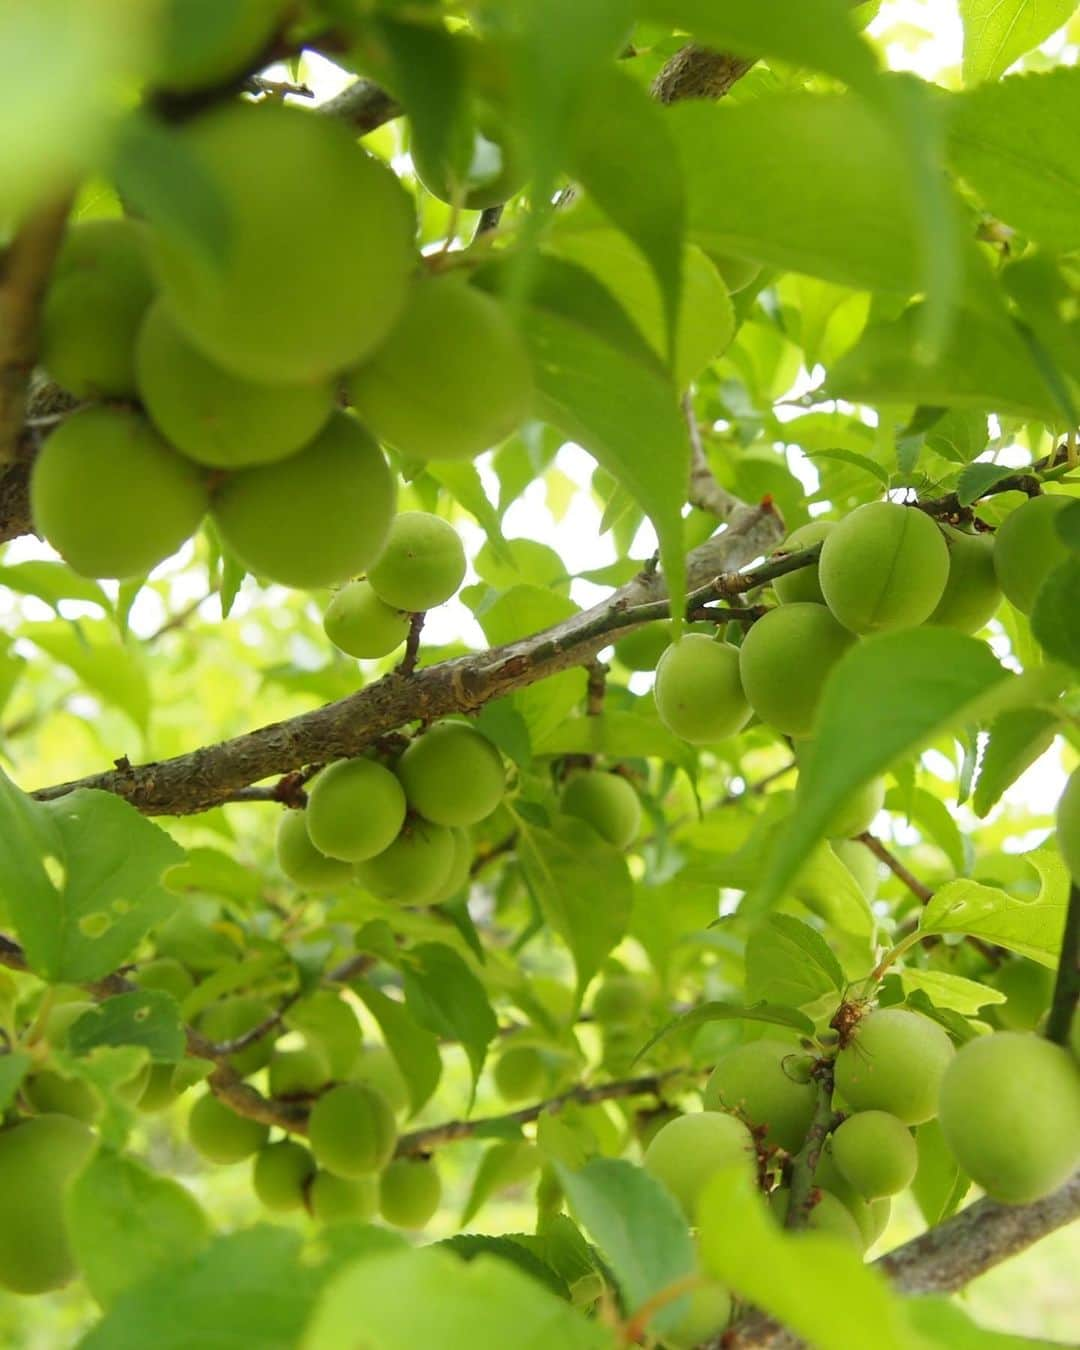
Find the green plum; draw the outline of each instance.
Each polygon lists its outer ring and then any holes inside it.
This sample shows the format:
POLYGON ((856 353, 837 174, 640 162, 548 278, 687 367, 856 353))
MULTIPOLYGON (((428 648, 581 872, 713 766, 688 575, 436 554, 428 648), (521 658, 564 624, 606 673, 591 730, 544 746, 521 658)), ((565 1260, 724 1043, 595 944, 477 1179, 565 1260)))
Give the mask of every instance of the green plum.
POLYGON ((740 679, 748 701, 759 718, 784 734, 805 738, 812 732, 818 705, 827 676, 856 639, 823 605, 797 602, 780 605, 757 620, 748 631, 739 652, 740 679))
POLYGON ((451 829, 414 817, 407 820, 405 827, 388 848, 374 857, 356 865, 356 878, 360 885, 377 898, 405 905, 422 905, 434 903, 435 897, 442 894, 455 860, 455 842, 451 829))
POLYGON ((645 1151, 643 1159, 645 1168, 668 1188, 691 1223, 695 1223, 698 1200, 708 1181, 716 1172, 733 1167, 743 1167, 751 1177, 755 1170, 755 1150, 753 1138, 747 1126, 734 1116, 714 1111, 704 1111, 680 1116, 664 1125, 655 1135, 645 1151))
POLYGON ((471 210, 480 210, 505 203, 520 190, 525 177, 520 152, 503 116, 491 104, 481 103, 451 131, 443 158, 432 158, 415 136, 410 143, 410 153, 417 178, 430 193, 441 201, 471 210))
POLYGON ((255 1156, 252 1178, 253 1188, 257 1197, 267 1209, 277 1212, 285 1212, 303 1207, 306 1186, 315 1173, 315 1162, 308 1150, 294 1140, 282 1140, 261 1149, 255 1156))
POLYGON ((534 1046, 510 1046, 502 1051, 495 1061, 493 1073, 496 1090, 507 1104, 541 1099, 550 1085, 550 1076, 547 1065, 539 1051, 534 1046))
POLYGON ((666 649, 657 667, 654 695, 660 720, 672 733, 693 744, 707 744, 724 739, 740 731, 752 715, 742 686, 739 671, 739 649, 729 644, 718 642, 703 634, 688 634, 666 649))
POLYGON ((269 54, 270 43, 287 10, 287 0, 162 0, 158 18, 159 40, 150 76, 152 84, 169 91, 187 93, 227 84, 250 71, 256 58, 269 54))
POLYGON ((855 838, 840 838, 831 840, 831 848, 852 874, 867 900, 871 902, 875 899, 880 883, 878 861, 870 849, 855 838))
POLYGON ((367 580, 354 580, 341 587, 331 598, 324 615, 323 624, 326 635, 341 651, 358 659, 378 659, 388 655, 405 642, 410 628, 410 615, 392 608, 378 597, 367 580))
POLYGON ((787 1042, 764 1038, 746 1042, 725 1053, 716 1063, 706 1085, 703 1099, 706 1110, 733 1112, 752 1127, 763 1129, 765 1142, 794 1154, 801 1148, 812 1119, 818 1092, 810 1077, 810 1058, 787 1042))
POLYGON ((238 1115, 208 1091, 194 1103, 188 1121, 188 1131, 190 1142, 197 1152, 209 1161, 220 1164, 231 1164, 248 1158, 265 1146, 269 1132, 267 1126, 255 1120, 238 1115))
POLYGON ((836 1089, 855 1111, 874 1109, 892 1113, 907 1125, 923 1123, 937 1115, 939 1090, 943 1076, 955 1054, 952 1042, 940 1025, 924 1015, 899 1006, 873 1010, 860 1021, 851 1040, 836 1057, 836 1089))
POLYGON ((1034 1031, 1050 1004, 1055 982, 1055 971, 1023 957, 1013 957, 1005 961, 992 976, 991 982, 998 991, 1006 995, 1006 1003, 991 1005, 996 1024, 1009 1031, 1034 1031))
POLYGON ((438 1210, 442 1192, 440 1177, 435 1163, 429 1158, 402 1157, 393 1160, 381 1174, 379 1181, 379 1201, 382 1217, 389 1223, 401 1228, 416 1230, 424 1228, 438 1210))
POLYGON ((642 811, 639 797, 627 779, 622 775, 594 770, 586 770, 572 774, 567 780, 560 795, 560 807, 563 812, 585 821, 608 843, 621 850, 626 849, 636 838, 641 825, 642 811))
POLYGON ((398 778, 382 764, 370 759, 358 758, 336 762, 320 773, 309 790, 306 820, 309 837, 316 848, 327 856, 351 862, 366 861, 387 849, 399 834, 406 815, 405 793, 398 778))
POLYGON ((141 988, 159 990, 170 994, 178 1003, 182 1003, 194 988, 194 980, 188 969, 177 959, 170 957, 159 957, 138 967, 131 975, 132 981, 141 988))
POLYGON ((890 1113, 878 1110, 867 1110, 848 1117, 834 1132, 832 1138, 832 1156, 837 1168, 859 1194, 871 1200, 892 1196, 906 1189, 914 1178, 918 1163, 917 1148, 910 1129, 890 1113))
POLYGON ((692 1350, 706 1342, 711 1342, 723 1331, 731 1317, 732 1300, 728 1291, 717 1282, 704 1280, 692 1288, 688 1296, 688 1308, 673 1329, 664 1333, 662 1343, 674 1350, 692 1350))
POLYGON ((466 564, 464 549, 460 537, 449 523, 434 515, 418 511, 406 511, 395 516, 385 545, 377 561, 368 571, 368 580, 375 594, 386 604, 399 611, 422 612, 442 604, 457 592, 465 576, 466 564))
POLYGON ((397 771, 411 808, 434 824, 444 826, 466 826, 477 823, 492 813, 502 800, 505 792, 505 772, 499 751, 486 737, 461 721, 444 721, 413 740, 398 762, 397 771))
POLYGON ((1030 498, 1008 516, 998 529, 994 538, 993 560, 998 582, 1005 596, 1017 609, 1026 614, 1031 614, 1040 586, 1048 574, 1069 556, 1067 547, 1056 531, 1056 515, 1074 499, 1067 496, 1045 494, 1030 498))
MULTIPOLYGON (((827 1189, 817 1187, 816 1198, 808 1214, 805 1229, 796 1231, 810 1231, 826 1233, 836 1236, 863 1252, 867 1244, 862 1229, 841 1200, 827 1189)), ((770 1206, 781 1224, 785 1224, 790 1204, 790 1193, 786 1190, 775 1190, 770 1196, 770 1206)))
POLYGON ((988 533, 970 534, 943 523, 941 527, 948 549, 950 562, 948 578, 942 597, 927 622, 934 625, 951 627, 965 633, 974 634, 984 627, 1000 606, 1002 594, 994 566, 994 536, 988 533))
POLYGON ((268 1066, 268 1085, 270 1095, 275 1098, 312 1095, 317 1093, 330 1082, 331 1076, 330 1062, 325 1053, 316 1045, 306 1045, 298 1049, 275 1050, 268 1066))
MULTIPOLYGON (((783 604, 803 602, 824 604, 825 600, 821 588, 817 562, 811 565, 783 575, 773 581, 773 589, 779 602, 783 604)), ((823 542, 835 527, 835 521, 814 520, 794 530, 782 544, 782 553, 792 553, 823 542)))
POLYGON ((276 854, 279 867, 286 877, 303 889, 316 891, 347 886, 353 879, 353 870, 350 864, 328 857, 317 850, 310 840, 304 811, 286 810, 279 819, 276 840, 276 854))
POLYGON ((365 1083, 352 1082, 333 1087, 315 1102, 309 1117, 309 1135, 310 1145, 319 1166, 341 1177, 356 1179, 381 1171, 392 1158, 397 1138, 397 1130, 392 1109, 380 1092, 365 1083))
POLYGON ((389 1104, 396 1116, 408 1110, 410 1103, 409 1089, 397 1060, 386 1046, 378 1043, 370 1043, 362 1046, 350 1069, 350 1078, 356 1081, 365 1082, 379 1091, 389 1104))
POLYGON ((331 1172, 319 1169, 307 1188, 307 1203, 313 1218, 322 1223, 351 1222, 365 1223, 374 1218, 378 1210, 379 1192, 378 1176, 373 1174, 355 1178, 340 1177, 331 1172))

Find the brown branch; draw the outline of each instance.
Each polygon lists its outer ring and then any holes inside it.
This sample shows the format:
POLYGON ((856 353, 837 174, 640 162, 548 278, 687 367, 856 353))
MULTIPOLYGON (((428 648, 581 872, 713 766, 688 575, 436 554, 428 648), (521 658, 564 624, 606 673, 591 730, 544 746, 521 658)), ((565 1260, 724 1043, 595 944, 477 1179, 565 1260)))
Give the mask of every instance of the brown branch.
POLYGON ((1054 990, 1045 1033, 1050 1040, 1063 1045, 1068 1044, 1073 1019, 1077 1014, 1078 997, 1080 993, 1080 885, 1074 882, 1070 888, 1066 921, 1054 990))
POLYGON ((727 94, 733 85, 747 73, 755 63, 754 59, 714 51, 696 44, 688 44, 673 55, 656 76, 652 88, 653 96, 663 103, 670 103, 687 99, 717 99, 727 94))
POLYGON ((392 96, 379 86, 367 79, 358 79, 339 94, 318 106, 317 111, 341 121, 360 135, 365 135, 401 115, 404 110, 392 96))
POLYGON ((403 658, 396 672, 404 677, 414 674, 418 660, 421 635, 425 619, 425 612, 415 612, 410 617, 410 623, 403 658))
POLYGON ((606 681, 609 668, 597 659, 587 664, 586 712, 588 716, 600 716, 603 711, 606 689, 606 681))
POLYGON ((915 877, 899 859, 878 839, 867 830, 855 837, 868 848, 878 860, 885 864, 902 883, 926 906, 933 897, 933 891, 915 877))
POLYGON ((687 426, 691 453, 691 461, 688 492, 688 501, 693 506, 725 521, 741 503, 716 480, 709 465, 693 403, 692 394, 688 391, 681 400, 687 426))
MULTIPOLYGON (((315 763, 355 756, 388 733, 416 719, 427 721, 456 712, 471 712, 517 688, 524 688, 590 659, 617 634, 670 614, 662 576, 643 573, 602 603, 540 633, 497 648, 433 665, 405 677, 395 672, 345 698, 281 723, 274 723, 232 739, 159 762, 133 766, 122 759, 116 769, 36 791, 38 799, 54 799, 82 786, 120 794, 145 814, 187 815, 210 809, 261 780, 315 763)), ((693 551, 688 560, 691 605, 743 593, 769 579, 810 563, 813 550, 766 562, 746 572, 735 571, 770 550, 783 530, 782 521, 770 503, 737 511, 726 528, 693 551)))

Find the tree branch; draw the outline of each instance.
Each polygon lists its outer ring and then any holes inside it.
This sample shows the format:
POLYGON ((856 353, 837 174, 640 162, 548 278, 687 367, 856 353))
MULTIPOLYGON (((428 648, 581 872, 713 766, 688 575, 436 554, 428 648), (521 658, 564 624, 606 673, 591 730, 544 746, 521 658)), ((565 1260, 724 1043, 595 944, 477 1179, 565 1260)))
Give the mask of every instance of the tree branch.
POLYGON ((687 425, 691 452, 691 461, 688 494, 690 504, 723 520, 727 520, 740 504, 739 499, 722 487, 715 477, 709 465, 694 407, 691 393, 687 392, 681 401, 687 425))
MULTIPOLYGON (((662 576, 643 573, 604 602, 538 634, 490 650, 430 666, 405 677, 396 671, 350 696, 284 722, 271 724, 233 739, 163 761, 134 767, 121 757, 117 769, 36 791, 35 796, 48 801, 83 786, 117 793, 148 815, 184 815, 208 810, 261 780, 311 764, 357 755, 385 734, 417 718, 427 721, 456 712, 474 712, 490 700, 590 660, 615 635, 670 613, 662 576)), ((744 573, 736 570, 768 552, 784 529, 780 517, 768 502, 760 507, 738 509, 724 530, 693 551, 687 562, 691 605, 740 594, 774 577, 810 564, 816 555, 814 548, 769 561, 744 573)))
POLYGON ((1059 964, 1045 1034, 1050 1040, 1063 1045, 1068 1044, 1073 1017, 1076 1013, 1080 988, 1080 884, 1074 882, 1071 886, 1059 964))
POLYGON ((656 76, 652 88, 652 95, 664 104, 688 99, 717 99, 728 93, 731 87, 753 67, 755 59, 719 52, 694 44, 688 44, 673 55, 656 76))
POLYGON ((878 839, 869 831, 865 831, 856 837, 880 861, 925 905, 933 898, 933 891, 915 877, 903 863, 878 839))
POLYGON ((814 1179, 825 1141, 837 1118, 832 1106, 835 1064, 833 1057, 824 1057, 815 1064, 812 1074, 817 1091, 815 1110, 804 1144, 794 1159, 791 1175, 789 1204, 784 1226, 791 1229, 805 1228, 808 1223, 814 1200, 814 1179))
POLYGON ((379 86, 369 80, 361 78, 345 88, 342 92, 318 106, 317 111, 343 122, 360 135, 367 134, 403 114, 403 109, 392 96, 379 86))

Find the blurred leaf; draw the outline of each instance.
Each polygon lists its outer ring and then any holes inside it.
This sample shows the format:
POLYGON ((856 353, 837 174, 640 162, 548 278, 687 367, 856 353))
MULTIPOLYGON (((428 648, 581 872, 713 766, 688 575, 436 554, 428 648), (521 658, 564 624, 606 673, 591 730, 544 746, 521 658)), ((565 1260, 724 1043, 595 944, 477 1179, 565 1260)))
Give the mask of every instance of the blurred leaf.
POLYGON ((1061 1343, 1027 1337, 989 1329, 977 1325, 955 1301, 942 1295, 914 1297, 905 1303, 905 1312, 909 1322, 927 1350, 937 1346, 942 1350, 1061 1350, 1061 1343))
MULTIPOLYGON (((1068 20, 1076 7, 1075 0, 958 0, 964 31, 963 62, 962 71, 965 84, 972 85, 984 80, 994 80, 1021 56, 1038 46, 1068 20)), ((1032 147, 1029 142, 1026 149, 1029 155, 1032 147)))
POLYGON ((402 971, 402 981, 408 1010, 421 1025, 437 1035, 460 1043, 465 1051, 472 1070, 472 1094, 483 1067, 489 1044, 497 1036, 498 1027, 487 993, 460 956, 446 946, 436 943, 423 943, 409 949, 402 971))
POLYGON ((105 621, 83 619, 74 624, 62 620, 23 624, 18 633, 62 665, 69 667, 91 693, 127 714, 138 729, 146 734, 150 711, 150 689, 143 661, 136 652, 118 642, 113 626, 105 621))
POLYGON ((10 1051, 0 1057, 0 1112, 6 1113, 13 1104, 20 1087, 33 1062, 29 1055, 21 1051, 10 1051))
POLYGON ((879 481, 883 487, 888 488, 890 481, 890 475, 882 466, 867 456, 845 449, 836 449, 808 452, 808 456, 811 460, 824 459, 830 459, 848 464, 863 470, 879 481))
POLYGON ((747 1007, 720 1001, 708 1001, 680 1014, 656 1031, 638 1052, 635 1059, 639 1060, 662 1039, 671 1034, 690 1031, 718 1020, 744 1020, 782 1026, 811 1036, 814 1032, 814 1022, 794 1007, 762 1002, 747 1007))
POLYGON ((405 1008, 365 981, 360 981, 354 990, 379 1025, 386 1043, 405 1079, 409 1092, 412 1116, 417 1114, 431 1097, 441 1078, 442 1064, 437 1035, 420 1026, 405 1008))
POLYGON ((915 1136, 918 1152, 918 1167, 911 1189, 927 1226, 932 1228, 955 1213, 970 1187, 970 1180, 960 1170, 946 1143, 940 1125, 936 1119, 917 1127, 915 1136))
POLYGON ((985 817, 1007 789, 1052 745, 1059 720, 1055 714, 1042 708, 1033 707, 1008 710, 998 715, 991 724, 979 768, 979 776, 974 790, 973 807, 979 818, 985 817))
POLYGON ((1008 466, 979 461, 968 464, 959 476, 956 488, 957 498, 961 505, 971 505, 984 495, 994 485, 1015 474, 1016 470, 1008 466))
POLYGON ((77 1019, 68 1032, 68 1047, 75 1054, 82 1054, 100 1045, 132 1045, 146 1048, 154 1061, 175 1063, 184 1057, 186 1041, 178 1004, 173 996, 161 990, 148 989, 136 992, 116 995, 103 1001, 77 1019))
POLYGON ((566 1284, 536 1252, 537 1240, 530 1234, 516 1234, 492 1236, 483 1234, 461 1234, 438 1242, 438 1247, 449 1251, 464 1261, 471 1261, 482 1255, 505 1261, 519 1269, 523 1273, 543 1285, 560 1298, 568 1299, 569 1291, 566 1284))
POLYGON ((55 609, 60 601, 68 599, 91 603, 106 611, 111 611, 112 605, 99 583, 80 576, 63 562, 33 559, 0 566, 0 585, 20 593, 35 596, 55 609))
POLYGON ((409 118, 411 139, 417 143, 423 162, 436 165, 447 161, 458 126, 467 120, 467 59, 462 40, 425 15, 416 23, 404 22, 385 14, 374 18, 374 28, 389 58, 385 81, 404 107, 409 118))
POLYGON ((1031 625, 1034 636, 1049 656, 1080 669, 1080 557, 1070 556, 1050 572, 1039 588, 1031 618, 1031 625))
POLYGON ((467 1228, 489 1197, 508 1187, 519 1184, 539 1170, 540 1158, 535 1145, 525 1140, 493 1143, 484 1153, 475 1174, 458 1226, 462 1229, 467 1228))

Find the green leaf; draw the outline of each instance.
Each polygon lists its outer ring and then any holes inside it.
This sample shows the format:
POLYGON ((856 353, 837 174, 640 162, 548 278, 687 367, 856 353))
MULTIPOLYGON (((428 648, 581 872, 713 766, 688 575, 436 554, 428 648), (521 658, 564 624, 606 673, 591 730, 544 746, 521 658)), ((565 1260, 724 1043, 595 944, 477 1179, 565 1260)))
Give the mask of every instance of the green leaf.
POLYGON ((1076 7, 1076 0, 958 0, 964 33, 962 74, 965 84, 972 85, 984 80, 994 80, 1020 57, 1040 44, 1068 20, 1076 7))
POLYGON ((1068 875, 1056 849, 1047 847, 1025 856, 1040 873, 1042 883, 1037 899, 1030 901, 1017 900, 1002 890, 964 879, 951 882, 937 890, 920 915, 920 931, 926 933, 964 933, 1010 949, 1055 969, 1062 942, 1069 889, 1068 875))
POLYGON ((532 743, 528 724, 525 718, 508 697, 486 703, 474 721, 474 727, 520 767, 527 768, 532 760, 532 743))
POLYGON ((21 1051, 10 1051, 0 1057, 0 1112, 6 1113, 12 1105, 23 1081, 33 1062, 29 1055, 21 1051))
POLYGON ((563 721, 537 748, 541 753, 551 755, 586 754, 600 754, 614 759, 655 757, 691 770, 694 762, 694 752, 665 729, 656 715, 653 701, 638 700, 645 706, 630 712, 607 710, 596 716, 577 717, 563 721))
POLYGON ((473 1094, 487 1054, 487 1048, 498 1032, 497 1022, 486 991, 458 954, 440 943, 423 943, 408 950, 402 970, 403 986, 408 1010, 421 1025, 437 1035, 462 1044, 471 1066, 473 1094))
POLYGON ((982 1007, 1006 1002, 1005 996, 992 987, 950 972, 903 966, 898 968, 897 975, 904 992, 909 995, 915 991, 922 991, 937 1008, 951 1010, 966 1016, 976 1016, 982 1007))
POLYGON ((565 1282, 537 1253, 542 1245, 540 1239, 528 1234, 517 1234, 493 1236, 482 1234, 459 1234, 435 1244, 440 1248, 451 1252, 463 1261, 471 1261, 482 1255, 506 1261, 562 1299, 569 1298, 569 1290, 565 1282))
POLYGON ((708 1001, 678 1015, 654 1033, 634 1058, 639 1060, 661 1040, 673 1033, 690 1031, 718 1020, 743 1020, 783 1026, 811 1036, 814 1032, 814 1022, 794 1007, 762 1002, 747 1007, 720 1001, 708 1001))
POLYGON ((548 924, 565 940, 573 957, 577 975, 578 999, 608 954, 626 934, 633 900, 632 884, 623 854, 603 841, 590 826, 574 818, 561 819, 553 830, 541 828, 519 816, 518 856, 524 877, 548 924))
POLYGON ((475 466, 469 462, 440 460, 430 462, 425 471, 445 488, 456 501, 475 518, 485 532, 488 542, 497 555, 508 561, 509 555, 502 533, 499 516, 491 501, 475 466))
POLYGON ((979 461, 967 465, 958 477, 956 488, 957 498, 961 505, 971 505, 982 497, 994 485, 1015 474, 1016 470, 1008 466, 979 461))
POLYGON ((827 459, 848 464, 863 470, 879 481, 883 487, 889 488, 890 476, 887 470, 869 457, 850 450, 838 449, 807 452, 810 460, 827 459))
POLYGON ((564 562, 557 552, 547 545, 527 538, 515 538, 506 541, 506 557, 501 556, 486 542, 473 559, 473 567, 479 577, 497 591, 505 591, 518 584, 528 584, 561 591, 568 589, 570 579, 564 562))
POLYGON ((796 1007, 812 1004, 823 995, 844 989, 845 979, 841 965, 822 935, 807 924, 789 915, 771 914, 764 922, 754 927, 747 938, 746 953, 746 993, 749 999, 796 1007))
POLYGON ((82 789, 45 804, 33 802, 0 774, 0 897, 24 947, 30 968, 47 980, 86 981, 101 978, 123 964, 151 927, 171 911, 174 902, 160 882, 166 868, 183 856, 178 844, 121 798, 107 793, 82 789))
POLYGON ((76 600, 94 604, 107 612, 111 610, 111 603, 98 582, 80 576, 62 562, 35 559, 0 566, 0 585, 19 593, 36 596, 55 609, 61 600, 76 600))
POLYGON ((409 117, 411 137, 417 144, 424 162, 442 164, 450 154, 455 135, 467 118, 466 51, 461 40, 437 23, 420 21, 416 23, 402 22, 390 16, 376 16, 374 27, 388 58, 385 80, 405 109, 409 117))
POLYGON ((1001 713, 991 724, 980 764, 973 799, 973 807, 977 816, 985 817, 1007 789, 1052 745, 1060 719, 1052 712, 1035 707, 1013 709, 1001 713))
MULTIPOLYGON (((868 937, 874 932, 875 921, 871 904, 854 875, 826 842, 812 849, 791 884, 792 894, 827 923, 847 933, 868 937)), ((783 837, 784 828, 781 824, 773 833, 773 839, 783 837)))
MULTIPOLYGON (((949 154, 956 169, 973 186, 993 214, 1054 251, 1070 251, 1080 246, 1080 145, 1073 131, 1076 101, 1080 93, 1080 69, 1062 67, 1047 73, 1014 76, 997 85, 989 85, 949 98, 946 105, 949 122, 949 154)), ((1005 0, 1000 9, 1015 8, 1018 0, 1005 0)), ((1048 8, 1061 0, 1041 0, 1040 8, 1048 8)))
POLYGON ((74 1181, 67 1197, 68 1228, 78 1267, 96 1301, 107 1309, 121 1293, 157 1272, 171 1271, 197 1255, 210 1240, 210 1226, 204 1213, 191 1193, 176 1181, 156 1174, 138 1161, 101 1149, 74 1181))
POLYGON ((1009 413, 1021 417, 1056 422, 1060 417, 1057 403, 1031 358, 1028 350, 1009 324, 964 309, 955 314, 949 340, 932 363, 919 360, 917 344, 922 320, 919 305, 914 305, 896 321, 869 327, 854 348, 836 362, 825 383, 830 395, 858 402, 931 403, 950 407, 1009 413))
POLYGON ((955 1213, 970 1187, 970 1180, 961 1171, 945 1141, 940 1125, 936 1119, 916 1128, 915 1136, 918 1153, 918 1167, 912 1186, 912 1192, 927 1225, 932 1228, 955 1213))
POLYGON ((467 1228, 488 1198, 502 1189, 522 1182, 539 1169, 540 1160, 536 1147, 527 1140, 495 1142, 485 1152, 476 1171, 458 1226, 462 1229, 467 1228))
POLYGON ((145 1350, 150 1338, 158 1350, 188 1350, 195 1344, 202 1350, 234 1350, 238 1345, 259 1346, 260 1350, 296 1350, 319 1283, 319 1273, 300 1259, 301 1236, 282 1227, 263 1225, 216 1239, 191 1261, 171 1265, 118 1296, 103 1320, 79 1342, 79 1350, 145 1350))
POLYGON ((547 1350, 556 1345, 567 1350, 614 1350, 613 1332, 590 1320, 506 1260, 483 1254, 466 1263, 445 1249, 427 1247, 384 1256, 373 1256, 345 1269, 331 1281, 319 1302, 301 1344, 301 1350, 338 1350, 357 1341, 357 1309, 362 1309, 363 1337, 379 1350, 416 1350, 420 1346, 438 1346, 440 1350, 475 1350, 479 1327, 483 1327, 483 1344, 525 1350, 547 1350))
POLYGON ((83 619, 74 624, 62 620, 23 624, 18 633, 62 665, 69 667, 79 678, 88 691, 125 713, 145 735, 151 710, 149 684, 143 663, 137 653, 118 642, 113 626, 109 622, 83 619))
POLYGON ((900 813, 906 813, 911 821, 916 824, 924 835, 938 845, 946 855, 954 871, 962 874, 967 868, 964 840, 956 821, 945 802, 924 788, 915 788, 908 792, 890 791, 886 797, 885 808, 900 813))
MULTIPOLYGON (((477 616, 489 644, 501 645, 538 632, 563 621, 578 612, 578 607, 565 596, 546 587, 522 584, 512 586, 497 597, 491 606, 477 616)), ((522 718, 531 743, 539 742, 563 721, 580 700, 583 692, 584 675, 577 671, 567 671, 515 692, 511 697, 512 707, 522 718)))
POLYGON ((133 1045, 145 1047, 155 1061, 176 1063, 185 1055, 186 1041, 178 1004, 173 996, 161 990, 147 989, 108 998, 78 1018, 68 1032, 68 1046, 73 1053, 82 1054, 100 1045, 133 1045))
POLYGON ((718 1173, 708 1183, 701 1198, 699 1213, 701 1258, 707 1270, 739 1296, 773 1316, 820 1350, 852 1350, 852 1328, 872 1328, 874 1350, 912 1350, 912 1343, 904 1322, 900 1301, 892 1295, 883 1274, 863 1263, 862 1254, 843 1238, 822 1232, 789 1233, 779 1226, 750 1180, 740 1169, 718 1173))
POLYGON ((1031 618, 1032 633, 1050 657, 1067 662, 1080 670, 1080 561, 1080 557, 1070 556, 1046 576, 1039 589, 1031 618))
MULTIPOLYGON (((572 1170, 557 1162, 554 1166, 574 1215, 601 1250, 616 1278, 627 1309, 631 1314, 663 1289, 695 1271, 695 1253, 683 1213, 664 1185, 641 1167, 625 1159, 593 1158, 580 1170, 572 1170)), ((648 1322, 654 1332, 672 1329, 686 1312, 685 1300, 676 1300, 660 1309, 648 1322)))
POLYGON ((931 627, 868 637, 845 653, 827 680, 818 713, 817 734, 802 763, 796 796, 796 812, 778 839, 763 880, 742 902, 749 914, 765 912, 779 899, 818 840, 826 834, 830 820, 850 794, 886 770, 894 761, 923 747, 947 730, 972 724, 1007 707, 1038 701, 1061 688, 1061 671, 1046 668, 1019 678, 1000 664, 983 642, 951 630, 931 627))
POLYGON ((396 1060, 408 1087, 412 1115, 418 1113, 434 1093, 441 1077, 442 1064, 437 1035, 420 1026, 401 1004, 391 999, 366 981, 360 981, 354 991, 379 1025, 387 1045, 396 1060))
POLYGON ((631 77, 612 66, 590 81, 576 123, 570 158, 571 170, 594 201, 621 231, 637 245, 653 270, 663 300, 668 340, 664 345, 673 362, 682 287, 682 253, 685 218, 685 202, 678 151, 660 107, 631 77), (650 164, 648 192, 642 192, 636 180, 636 168, 643 162, 650 164))
POLYGON ((946 1296, 921 1296, 907 1300, 905 1307, 907 1319, 927 1350, 937 1346, 942 1350, 1062 1350, 1061 1343, 1038 1339, 987 1329, 976 1324, 962 1307, 946 1296))

